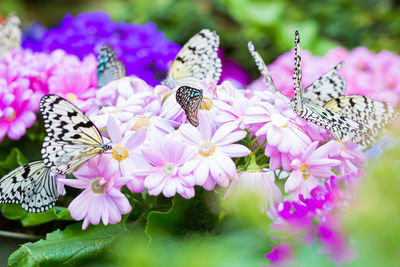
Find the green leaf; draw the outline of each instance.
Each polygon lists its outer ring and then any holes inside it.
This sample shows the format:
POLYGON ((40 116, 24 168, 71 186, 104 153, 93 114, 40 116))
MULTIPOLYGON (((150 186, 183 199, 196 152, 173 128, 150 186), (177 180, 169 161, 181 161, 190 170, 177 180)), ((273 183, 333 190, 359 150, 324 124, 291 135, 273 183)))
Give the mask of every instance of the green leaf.
POLYGON ((18 220, 25 217, 27 213, 27 211, 26 211, 19 206, 21 205, 13 204, 2 204, 1 207, 1 212, 4 217, 10 220, 18 220))
POLYGON ((25 227, 34 226, 46 223, 52 221, 60 220, 65 221, 69 221, 73 220, 67 208, 61 207, 55 207, 51 209, 41 213, 27 213, 21 220, 22 225, 25 227))
POLYGON ((153 238, 156 233, 163 232, 174 235, 182 235, 191 232, 204 232, 212 228, 218 219, 219 207, 218 197, 216 197, 215 193, 202 190, 196 190, 196 196, 191 199, 185 199, 178 195, 175 196, 173 200, 173 206, 168 212, 153 211, 149 213, 147 218, 146 233, 149 236, 153 238))
POLYGON ((5 159, 5 160, 0 161, 0 175, 2 176, 6 174, 17 167, 24 164, 28 162, 28 160, 22 153, 18 148, 14 147, 5 159))
POLYGON ((100 257, 104 251, 112 246, 115 242, 116 238, 126 233, 126 229, 122 224, 110 225, 106 226, 102 225, 96 226, 91 226, 85 231, 81 231, 81 223, 77 223, 66 227, 64 231, 57 230, 47 235, 46 240, 41 240, 34 243, 27 243, 23 245, 11 255, 8 262, 9 266, 23 266, 27 267, 34 266, 59 266, 63 264, 67 264, 71 265, 81 263, 87 260, 100 257))

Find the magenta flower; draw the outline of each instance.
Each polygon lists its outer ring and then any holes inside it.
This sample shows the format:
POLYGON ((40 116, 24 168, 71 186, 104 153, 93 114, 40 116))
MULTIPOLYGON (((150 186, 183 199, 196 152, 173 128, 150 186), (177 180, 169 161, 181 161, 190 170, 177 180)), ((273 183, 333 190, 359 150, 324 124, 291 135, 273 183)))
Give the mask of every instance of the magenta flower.
POLYGON ((317 149, 318 142, 313 142, 309 146, 300 159, 295 159, 292 163, 293 171, 288 178, 285 184, 285 192, 291 194, 292 199, 296 201, 299 195, 302 194, 305 198, 309 198, 311 190, 319 185, 317 178, 329 178, 333 173, 331 168, 338 165, 341 163, 339 160, 328 158, 330 146, 328 145, 323 145, 317 149))
POLYGON ((118 165, 108 157, 102 155, 91 159, 82 167, 77 171, 74 174, 77 179, 60 179, 61 182, 72 187, 85 189, 82 193, 75 198, 70 204, 68 209, 75 220, 83 220, 82 229, 84 230, 88 227, 89 223, 95 225, 99 224, 101 219, 104 225, 118 223, 121 219, 121 214, 126 214, 131 211, 131 207, 127 198, 120 191, 121 186, 126 183, 126 179, 120 179, 119 174, 118 165))
POLYGON ((187 199, 192 198, 195 194, 194 189, 195 179, 192 173, 186 174, 182 173, 182 167, 184 163, 192 157, 192 155, 182 142, 181 140, 170 134, 160 139, 155 139, 143 148, 142 153, 147 162, 138 167, 133 173, 138 176, 145 176, 144 184, 150 195, 158 195, 161 193, 167 197, 171 197, 178 193, 183 197, 187 199))
POLYGON ((21 78, 9 84, 7 84, 6 80, 0 78, 0 142, 7 134, 10 139, 17 140, 25 134, 26 129, 32 126, 36 118, 35 114, 34 112, 38 109, 35 105, 37 100, 32 92, 29 88, 29 80, 21 78))
POLYGON ((266 259, 270 259, 271 266, 276 267, 287 266, 293 263, 291 248, 287 245, 281 242, 278 246, 274 246, 271 252, 266 255, 266 259))
POLYGON ((208 190, 212 190, 217 182, 220 186, 227 186, 230 179, 237 177, 236 166, 230 157, 241 157, 249 155, 251 151, 243 145, 233 144, 246 136, 246 131, 235 131, 236 127, 233 123, 226 123, 219 127, 217 130, 213 129, 209 115, 205 112, 199 112, 199 126, 196 128, 191 125, 187 124, 182 125, 179 129, 179 133, 183 141, 188 145, 194 156, 194 158, 186 162, 182 168, 182 174, 188 174, 193 173, 195 177, 195 184, 203 187, 208 190))

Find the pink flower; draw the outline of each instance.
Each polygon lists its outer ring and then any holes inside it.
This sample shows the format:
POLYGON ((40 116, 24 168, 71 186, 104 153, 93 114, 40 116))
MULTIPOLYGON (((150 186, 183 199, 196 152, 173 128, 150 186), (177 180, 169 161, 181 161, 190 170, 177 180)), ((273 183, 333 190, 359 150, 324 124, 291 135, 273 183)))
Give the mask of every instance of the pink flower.
POLYGON ((48 80, 49 93, 57 94, 65 98, 71 102, 74 102, 79 99, 84 100, 93 97, 95 93, 94 88, 95 90, 97 82, 96 79, 96 60, 94 56, 90 55, 84 58, 83 63, 76 56, 68 55, 63 60, 62 64, 59 64, 48 80))
POLYGON ((68 209, 75 220, 83 220, 82 229, 84 230, 88 227, 89 223, 95 225, 99 224, 101 219, 104 225, 118 223, 121 219, 121 214, 126 214, 131 211, 131 207, 127 198, 120 191, 121 186, 125 184, 127 180, 119 179, 118 165, 114 163, 111 159, 103 155, 91 159, 82 167, 77 171, 74 174, 77 179, 60 179, 61 182, 72 187, 85 189, 82 193, 75 198, 70 204, 68 209))
POLYGON ((305 198, 309 198, 311 190, 319 185, 317 178, 329 178, 333 174, 332 167, 341 164, 339 160, 332 159, 328 158, 330 145, 324 145, 316 149, 318 145, 318 142, 312 142, 300 159, 295 159, 292 163, 293 171, 288 178, 285 184, 285 192, 291 194, 292 200, 296 200, 301 193, 305 198))
POLYGON ((29 88, 29 81, 26 79, 20 78, 9 84, 7 84, 6 80, 0 78, 0 142, 7 134, 10 139, 17 140, 25 134, 26 129, 32 126, 36 118, 35 113, 34 113, 39 107, 35 105, 37 100, 33 92, 29 88))
POLYGON ((114 161, 118 163, 121 175, 121 176, 131 178, 127 186, 130 190, 136 193, 144 191, 143 179, 137 177, 133 175, 135 169, 139 167, 143 161, 141 158, 141 155, 139 147, 144 141, 146 137, 146 132, 144 128, 139 129, 135 132, 131 131, 127 131, 123 136, 119 129, 116 123, 115 119, 113 117, 109 117, 108 121, 107 126, 108 133, 111 139, 113 144, 113 148, 111 152, 111 155, 114 161))
POLYGON ((233 144, 246 136, 246 131, 235 131, 236 127, 233 123, 225 123, 216 130, 212 128, 212 124, 208 114, 204 112, 199 112, 199 126, 196 128, 191 125, 187 124, 182 125, 179 129, 179 133, 182 139, 192 151, 194 158, 186 162, 182 168, 182 174, 194 173, 196 185, 202 186, 208 190, 212 190, 217 182, 220 186, 227 186, 230 179, 237 177, 236 166, 230 157, 241 157, 249 155, 251 151, 243 145, 233 144))
POLYGON ((351 143, 344 143, 334 140, 332 140, 325 145, 330 145, 330 150, 329 154, 330 158, 337 159, 341 161, 340 165, 334 167, 334 169, 342 175, 355 174, 359 171, 362 166, 366 161, 366 157, 364 153, 360 150, 357 144, 351 143))
POLYGON ((271 262, 271 266, 276 267, 287 266, 293 263, 291 248, 285 244, 281 242, 278 246, 274 246, 271 252, 266 255, 266 259, 269 259, 271 262))
POLYGON ((151 143, 145 146, 142 151, 144 157, 147 161, 134 171, 135 176, 145 176, 144 184, 150 195, 158 195, 162 193, 167 197, 171 197, 178 193, 183 197, 188 199, 193 197, 195 193, 194 190, 195 179, 192 173, 183 174, 181 169, 183 165, 192 155, 182 142, 173 135, 168 135, 163 138, 155 140, 151 143))
POLYGON ((259 128, 255 133, 256 137, 261 137, 266 140, 265 156, 270 157, 270 164, 269 169, 273 171, 282 167, 286 171, 290 171, 290 164, 293 159, 306 149, 311 142, 310 138, 302 130, 299 126, 295 124, 291 118, 293 114, 292 112, 288 113, 291 115, 286 115, 286 109, 280 109, 268 102, 262 102, 257 105, 248 109, 247 116, 244 120, 246 125, 259 124, 259 128))

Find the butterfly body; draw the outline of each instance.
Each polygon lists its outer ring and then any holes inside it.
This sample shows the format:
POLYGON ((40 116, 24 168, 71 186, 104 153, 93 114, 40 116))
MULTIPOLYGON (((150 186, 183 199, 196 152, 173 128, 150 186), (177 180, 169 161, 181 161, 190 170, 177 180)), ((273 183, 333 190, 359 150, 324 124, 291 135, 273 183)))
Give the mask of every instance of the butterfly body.
POLYGON ((126 76, 126 69, 124 65, 117 57, 113 48, 108 45, 104 45, 101 50, 98 56, 97 63, 97 77, 98 87, 102 87, 114 80, 117 80, 126 76))
POLYGON ((7 203, 20 204, 26 211, 36 213, 45 211, 53 207, 58 197, 56 176, 51 173, 50 169, 46 167, 42 161, 35 161, 19 167, 6 175, 0 179, 0 203, 7 203))
POLYGON ((43 116, 47 136, 45 137, 42 150, 43 163, 54 172, 61 174, 70 174, 76 170, 89 159, 112 148, 110 145, 104 144, 101 134, 97 128, 86 115, 70 102, 56 95, 46 95, 41 99, 40 106, 40 110, 43 116))
POLYGON ((185 113, 188 120, 193 126, 197 127, 199 123, 197 116, 203 97, 203 93, 202 90, 186 86, 179 87, 176 93, 176 100, 181 106, 185 113))

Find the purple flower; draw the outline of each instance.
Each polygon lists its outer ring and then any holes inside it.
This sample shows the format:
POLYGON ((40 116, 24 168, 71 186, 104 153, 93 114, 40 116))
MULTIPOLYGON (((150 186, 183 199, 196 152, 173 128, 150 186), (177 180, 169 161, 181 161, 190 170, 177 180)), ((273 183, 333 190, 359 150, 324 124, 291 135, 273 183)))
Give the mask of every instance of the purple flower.
POLYGON ((193 197, 195 193, 194 190, 195 179, 192 173, 188 173, 184 174, 182 171, 183 164, 192 157, 192 154, 176 136, 170 134, 160 139, 156 139, 151 143, 145 146, 142 151, 144 158, 148 161, 133 172, 136 175, 145 177, 144 184, 150 195, 158 195, 162 192, 165 197, 171 197, 178 193, 183 197, 188 199, 193 197))
POLYGON ((89 223, 96 225, 102 221, 104 225, 118 223, 121 219, 121 214, 126 214, 131 211, 131 207, 127 198, 120 191, 121 186, 125 185, 127 181, 119 177, 118 165, 114 163, 111 159, 103 155, 90 159, 86 164, 73 174, 78 179, 58 179, 63 183, 72 187, 85 189, 82 193, 75 198, 70 204, 68 209, 75 220, 83 220, 82 229, 84 230, 88 227, 89 223))
POLYGON ((41 51, 50 52, 57 49, 63 49, 69 54, 77 55, 81 59, 90 54, 97 54, 103 45, 107 44, 114 48, 119 59, 125 64, 127 71, 127 75, 135 75, 154 85, 166 76, 170 64, 180 49, 178 45, 164 38, 164 34, 157 30, 155 23, 149 23, 142 25, 138 25, 121 22, 115 22, 111 20, 108 14, 102 11, 95 11, 88 13, 82 13, 74 18, 71 14, 66 14, 58 27, 49 30, 43 34, 43 29, 38 30, 37 24, 33 25, 25 34, 24 42, 21 44, 25 48, 31 48, 37 51, 41 51), (37 35, 43 36, 37 39, 28 37, 37 35))
POLYGON ((303 154, 301 158, 293 160, 292 165, 293 169, 285 184, 285 192, 291 194, 292 199, 296 201, 299 194, 303 194, 304 198, 309 198, 311 190, 319 185, 317 178, 329 178, 332 174, 332 167, 341 164, 339 160, 329 158, 329 153, 330 145, 323 145, 317 149, 318 142, 313 142, 303 154))
POLYGON ((196 185, 202 186, 208 190, 212 190, 217 182, 220 186, 227 186, 230 179, 237 177, 236 166, 230 157, 241 157, 249 155, 251 151, 243 145, 233 144, 246 136, 246 131, 235 131, 236 127, 233 123, 226 123, 219 127, 217 130, 213 129, 209 114, 201 111, 199 114, 199 126, 196 128, 191 125, 187 124, 182 125, 179 129, 179 133, 182 139, 192 151, 194 158, 186 162, 182 168, 182 174, 194 173, 196 185))

